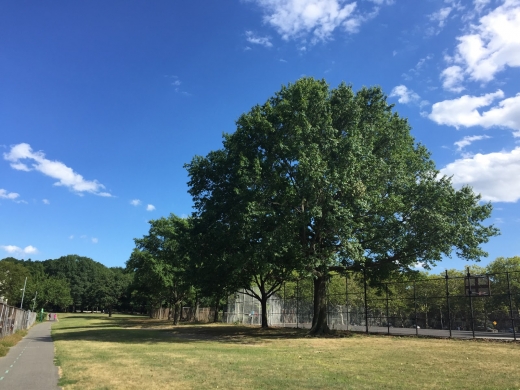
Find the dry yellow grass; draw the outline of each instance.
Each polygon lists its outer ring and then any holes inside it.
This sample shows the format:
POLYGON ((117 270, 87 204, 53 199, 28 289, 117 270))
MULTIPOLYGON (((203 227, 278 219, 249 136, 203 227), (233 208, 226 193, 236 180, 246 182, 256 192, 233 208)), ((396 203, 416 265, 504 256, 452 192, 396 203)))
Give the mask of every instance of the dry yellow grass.
POLYGON ((58 361, 63 370, 62 384, 67 389, 193 389, 209 388, 232 389, 301 389, 332 388, 369 389, 376 388, 397 389, 410 388, 433 389, 509 389, 520 389, 520 374, 517 363, 520 359, 520 345, 513 343, 447 340, 398 337, 355 335, 342 338, 309 338, 304 330, 274 329, 266 331, 256 328, 220 325, 183 325, 175 328, 165 322, 121 316, 110 319, 105 317, 84 315, 66 317, 53 328, 58 361))
POLYGON ((28 331, 26 330, 19 330, 14 333, 14 334, 6 336, 2 338, 0 338, 0 357, 6 356, 9 350, 9 348, 17 344, 21 339, 27 335, 28 331))

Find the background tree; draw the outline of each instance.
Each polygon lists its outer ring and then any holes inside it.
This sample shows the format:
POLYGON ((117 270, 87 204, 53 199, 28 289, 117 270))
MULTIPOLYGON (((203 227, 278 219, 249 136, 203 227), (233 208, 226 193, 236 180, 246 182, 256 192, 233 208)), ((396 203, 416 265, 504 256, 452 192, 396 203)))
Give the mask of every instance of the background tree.
MULTIPOLYGON (((31 280, 29 280, 31 276, 29 269, 23 266, 17 259, 11 258, 7 258, 0 261, 0 297, 4 297, 4 301, 7 301, 9 305, 18 306, 19 308, 22 296, 22 292, 26 278, 27 276, 29 285, 31 284, 31 280)), ((30 305, 26 302, 25 308, 30 305)))
POLYGON ((127 273, 126 274, 122 268, 117 267, 113 268, 106 268, 101 271, 93 284, 93 289, 95 293, 95 300, 107 313, 110 318, 112 315, 113 308, 119 304, 123 295, 126 291, 130 282, 127 273))
POLYGON ((85 310, 90 306, 91 310, 96 303, 96 294, 93 287, 96 280, 106 267, 100 263, 89 258, 76 255, 69 255, 54 259, 43 261, 44 268, 47 275, 67 280, 69 284, 71 295, 73 300, 71 310, 75 311, 78 306, 81 311, 85 310))
POLYGON ((155 298, 157 303, 162 303, 162 299, 166 300, 170 308, 174 308, 174 324, 178 324, 181 314, 182 307, 181 303, 190 290, 189 278, 186 269, 189 259, 189 252, 184 244, 188 241, 189 231, 189 221, 171 214, 168 218, 163 218, 156 220, 151 220, 149 234, 140 239, 134 239, 136 246, 126 266, 135 273, 136 282, 134 286, 149 292, 150 298, 155 298))

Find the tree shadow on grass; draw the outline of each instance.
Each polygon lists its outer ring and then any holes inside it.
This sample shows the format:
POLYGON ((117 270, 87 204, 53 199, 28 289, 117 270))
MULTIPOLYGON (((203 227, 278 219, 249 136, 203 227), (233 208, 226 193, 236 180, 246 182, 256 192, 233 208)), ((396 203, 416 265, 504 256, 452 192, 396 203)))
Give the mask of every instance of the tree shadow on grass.
MULTIPOLYGON (((152 343, 166 342, 173 343, 213 342, 248 345, 260 344, 271 340, 310 338, 306 329, 276 328, 263 329, 257 327, 217 324, 195 325, 191 324, 175 326, 169 324, 165 325, 165 321, 160 321, 162 329, 153 328, 152 323, 157 322, 152 320, 148 323, 137 322, 115 317, 107 320, 104 326, 100 323, 98 327, 85 327, 81 330, 70 332, 62 331, 70 328, 57 329, 52 335, 55 341, 64 340, 71 341, 88 340, 100 342, 113 342, 129 344, 152 343)), ((351 337, 353 333, 347 332, 335 332, 327 337, 351 337)))

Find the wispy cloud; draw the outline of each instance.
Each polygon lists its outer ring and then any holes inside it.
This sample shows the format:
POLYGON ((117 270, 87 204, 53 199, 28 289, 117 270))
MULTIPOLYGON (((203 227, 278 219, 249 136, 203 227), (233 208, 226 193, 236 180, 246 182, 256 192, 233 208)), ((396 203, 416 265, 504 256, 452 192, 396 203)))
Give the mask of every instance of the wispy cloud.
POLYGON ((110 198, 112 194, 102 191, 105 187, 96 180, 90 181, 84 179, 82 175, 76 173, 73 169, 58 161, 53 161, 46 158, 44 153, 40 151, 34 152, 29 144, 25 143, 21 143, 11 147, 10 153, 4 153, 4 159, 11 162, 11 167, 16 170, 29 171, 35 170, 40 172, 47 176, 59 180, 53 185, 66 187, 78 194, 89 193, 110 198))
POLYGON ((268 36, 263 37, 255 35, 252 31, 247 31, 245 32, 246 36, 246 40, 250 43, 263 46, 266 47, 271 47, 273 46, 268 36))
POLYGON ((3 245, 5 246, 0 246, 3 250, 10 254, 14 255, 33 254, 38 253, 38 249, 31 245, 30 245, 23 248, 13 245, 3 245))
POLYGON ((375 5, 370 12, 363 12, 358 9, 357 2, 353 1, 348 3, 342 0, 251 0, 260 6, 264 12, 264 22, 270 25, 286 40, 303 37, 307 35, 312 35, 311 43, 330 39, 333 32, 337 29, 342 29, 350 34, 358 32, 361 24, 377 15, 379 7, 384 4, 392 4, 394 1, 382 0, 371 0, 375 5))
POLYGON ((446 25, 446 22, 453 9, 452 7, 444 7, 435 12, 429 15, 429 20, 437 24, 435 25, 437 26, 426 29, 426 35, 438 35, 446 25))
POLYGON ((492 0, 475 0, 473 1, 475 8, 475 10, 480 13, 490 2, 492 0))
POLYGON ((18 193, 10 192, 4 189, 0 189, 0 199, 5 199, 14 200, 18 198, 19 198, 20 195, 18 193))
POLYGON ((134 206, 138 206, 141 205, 141 200, 137 199, 134 199, 130 201, 130 204, 134 206))
POLYGON ((473 142, 485 139, 489 139, 492 137, 485 135, 482 135, 478 136, 466 136, 464 137, 460 140, 454 143, 455 146, 457 146, 457 150, 460 151, 465 147, 471 145, 473 142))
POLYGON ((175 92, 186 96, 192 96, 191 94, 181 89, 180 87, 183 83, 178 76, 174 75, 165 75, 164 77, 168 79, 170 84, 170 85, 174 87, 175 92))
POLYGON ((92 243, 97 244, 98 242, 98 238, 92 237, 91 239, 92 243))
POLYGON ((147 211, 152 211, 156 209, 154 205, 150 204, 148 204, 146 208, 147 211))
POLYGON ((47 199, 43 199, 42 201, 45 205, 49 205, 50 203, 51 202, 47 199))

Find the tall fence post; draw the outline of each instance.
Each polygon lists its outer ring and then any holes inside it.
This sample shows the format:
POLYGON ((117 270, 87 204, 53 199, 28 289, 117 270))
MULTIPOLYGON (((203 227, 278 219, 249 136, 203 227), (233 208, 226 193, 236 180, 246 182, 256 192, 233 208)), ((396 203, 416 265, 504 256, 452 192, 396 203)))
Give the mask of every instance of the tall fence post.
POLYGON ((508 290, 509 303, 510 311, 510 315, 512 326, 513 334, 515 342, 516 340, 516 333, 514 317, 513 310, 512 296, 511 291, 510 282, 509 271, 507 271, 506 274, 508 290))
POLYGON ((347 330, 349 330, 349 308, 348 289, 348 273, 345 274, 345 279, 346 297, 345 295, 346 301, 346 308, 347 326, 347 330))
POLYGON ((364 284, 364 299, 365 319, 365 330, 367 334, 369 333, 368 318, 368 311, 367 292, 367 287, 366 274, 366 270, 367 269, 363 268, 364 284))
POLYGON ((470 304, 471 327, 472 331, 472 336, 474 340, 475 338, 474 319, 474 314, 472 296, 470 274, 470 270, 468 266, 467 271, 468 291, 469 298, 470 304))
POLYGON ((296 282, 296 328, 299 328, 299 279, 297 279, 296 282))
POLYGON ((389 296, 388 283, 386 283, 386 313, 387 331, 388 335, 390 334, 390 330, 389 313, 389 296))
POLYGON ((445 270, 446 292, 446 299, 448 315, 448 320, 449 336, 451 339, 452 335, 452 330, 451 313, 450 306, 449 291, 449 287, 448 278, 449 280, 448 272, 449 271, 445 270))
POLYGON ((283 290, 283 297, 282 306, 283 324, 285 328, 285 323, 286 323, 285 319, 286 315, 286 284, 284 281, 283 290))
POLYGON ((414 308, 415 324, 415 328, 416 336, 418 336, 417 316, 417 308, 416 289, 416 282, 414 279, 413 284, 413 290, 414 308))

